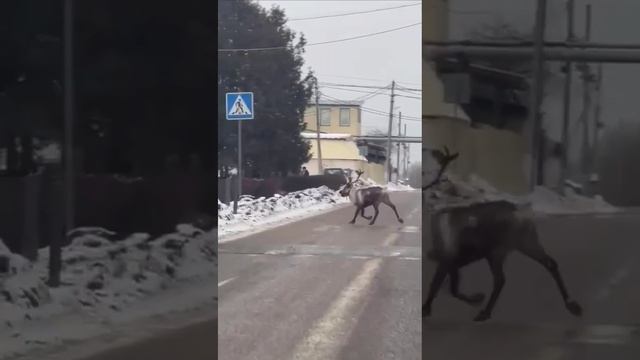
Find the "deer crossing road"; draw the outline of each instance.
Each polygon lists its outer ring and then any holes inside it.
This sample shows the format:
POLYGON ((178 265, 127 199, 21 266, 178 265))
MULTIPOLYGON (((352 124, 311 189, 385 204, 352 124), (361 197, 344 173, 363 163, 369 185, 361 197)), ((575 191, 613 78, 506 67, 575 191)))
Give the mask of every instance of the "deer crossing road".
MULTIPOLYGON (((505 264, 506 284, 490 321, 480 324, 470 321, 479 309, 460 302, 447 294, 448 286, 443 286, 442 294, 434 304, 432 317, 423 320, 423 333, 422 352, 425 359, 451 360, 456 359, 531 360, 640 359, 640 253, 640 213, 635 210, 618 214, 605 216, 596 215, 549 217, 536 219, 541 241, 550 255, 557 259, 570 292, 583 305, 584 313, 581 319, 568 314, 556 287, 547 271, 537 263, 517 253, 512 255, 505 264)), ((491 288, 491 274, 486 262, 479 262, 462 269, 460 288, 467 292, 488 292, 491 288)), ((424 263, 424 275, 430 280, 436 265, 428 261, 424 263)))
MULTIPOLYGON (((405 223, 399 224, 391 208, 381 207, 377 222, 371 226, 361 217, 354 225, 348 223, 353 216, 354 207, 346 207, 241 239, 219 245, 219 358, 227 360, 350 359, 420 359, 421 328, 420 311, 420 247, 421 201, 420 192, 392 192, 390 195, 405 223)), ((366 215, 373 215, 373 209, 369 208, 366 215)))

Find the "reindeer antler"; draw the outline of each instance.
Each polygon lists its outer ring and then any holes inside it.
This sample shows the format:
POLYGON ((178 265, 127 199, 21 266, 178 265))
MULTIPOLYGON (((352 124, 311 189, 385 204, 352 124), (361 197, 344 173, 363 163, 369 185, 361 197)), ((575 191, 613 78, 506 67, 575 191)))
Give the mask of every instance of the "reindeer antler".
POLYGON ((449 164, 459 156, 459 153, 451 154, 447 146, 444 146, 444 153, 438 150, 432 150, 432 155, 436 160, 439 164, 440 168, 436 177, 431 183, 423 187, 422 190, 425 191, 439 182, 444 172, 449 164))
POLYGON ((354 182, 358 181, 360 177, 364 172, 363 170, 357 170, 354 172, 358 175, 357 177, 354 181, 354 182))

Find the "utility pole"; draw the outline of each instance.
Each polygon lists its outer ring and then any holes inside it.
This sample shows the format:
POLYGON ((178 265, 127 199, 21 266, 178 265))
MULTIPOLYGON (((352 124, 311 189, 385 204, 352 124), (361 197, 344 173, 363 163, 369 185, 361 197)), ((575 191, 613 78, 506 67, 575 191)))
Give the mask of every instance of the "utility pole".
POLYGON ((64 110, 64 149, 63 153, 64 175, 64 225, 62 234, 53 234, 51 241, 49 252, 49 274, 48 285, 55 288, 60 286, 61 258, 61 253, 62 239, 66 240, 69 232, 73 229, 75 213, 74 206, 75 201, 74 192, 74 180, 75 168, 73 159, 74 127, 73 50, 73 0, 64 0, 63 28, 64 88, 64 110))
POLYGON ((536 184, 541 184, 543 179, 543 174, 541 173, 543 168, 539 163, 543 161, 541 147, 542 123, 541 125, 540 108, 542 96, 544 71, 543 67, 544 63, 543 50, 547 1, 545 0, 538 0, 537 4, 534 35, 533 70, 532 85, 530 89, 530 98, 529 121, 532 127, 531 138, 531 160, 532 158, 531 168, 530 187, 533 192, 536 184))
MULTIPOLYGON (((396 163, 397 169, 396 167, 397 173, 396 178, 396 182, 399 182, 400 178, 400 168, 401 170, 400 161, 400 148, 401 144, 399 141, 397 144, 397 154, 396 163)), ((398 137, 402 137, 401 130, 401 112, 399 112, 398 132, 398 137)))
POLYGON ((322 154, 321 147, 320 124, 320 117, 319 98, 318 81, 316 77, 314 82, 315 94, 315 99, 316 121, 316 128, 317 140, 318 162, 318 175, 323 175, 322 154))
MULTIPOLYGON (((589 172, 591 167, 590 163, 589 124, 589 118, 591 106, 591 90, 590 86, 591 78, 591 72, 587 63, 582 63, 583 91, 583 107, 581 123, 582 123, 582 133, 581 166, 583 174, 584 175, 589 172)), ((587 3, 586 8, 585 37, 585 42, 589 42, 591 37, 591 5, 587 3)))
MULTIPOLYGON (((568 177, 569 149, 569 127, 571 111, 571 91, 573 68, 572 70, 573 64, 571 61, 564 62, 566 71, 564 89, 564 108, 562 134, 562 145, 563 143, 561 158, 561 174, 560 174, 558 187, 561 194, 565 195, 565 182, 568 177)), ((574 35, 573 31, 574 25, 574 13, 575 7, 574 0, 568 0, 566 4, 567 6, 567 42, 574 42, 574 35)))
POLYGON ((390 167, 391 167, 390 157, 391 155, 391 139, 392 125, 393 117, 394 99, 395 81, 392 81, 390 100, 390 108, 389 117, 388 132, 387 147, 386 166, 385 166, 387 174, 387 181, 391 183, 391 176, 392 172, 390 167))
MULTIPOLYGON (((403 144, 403 178, 406 179, 407 177, 407 173, 408 169, 407 164, 407 160, 408 144, 404 143, 403 144)), ((408 135, 407 134, 407 124, 405 124, 404 127, 404 136, 408 135)))
POLYGON ((597 172, 597 162, 599 139, 599 134, 602 123, 601 125, 602 97, 603 66, 602 64, 598 64, 597 70, 596 91, 597 100, 596 101, 594 119, 594 130, 593 149, 591 159, 591 166, 592 164, 591 173, 593 174, 597 172))

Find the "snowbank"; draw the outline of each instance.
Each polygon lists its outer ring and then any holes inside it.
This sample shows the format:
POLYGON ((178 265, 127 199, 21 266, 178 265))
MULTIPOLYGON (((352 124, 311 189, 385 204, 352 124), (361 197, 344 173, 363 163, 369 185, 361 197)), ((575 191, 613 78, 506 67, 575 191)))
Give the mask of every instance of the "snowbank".
POLYGON ((389 191, 395 192, 396 191, 415 191, 418 189, 415 189, 408 185, 398 184, 390 182, 386 185, 386 189, 389 191))
POLYGON ((277 194, 269 198, 261 197, 257 199, 248 195, 243 195, 239 201, 237 214, 233 214, 233 203, 226 205, 218 200, 218 236, 222 237, 246 231, 257 226, 279 224, 303 217, 309 216, 324 210, 330 209, 339 204, 345 204, 349 202, 348 198, 341 197, 337 192, 325 186, 317 188, 312 188, 281 195, 277 194))
POLYGON ((598 195, 592 198, 576 194, 571 188, 567 188, 567 195, 563 197, 547 188, 543 187, 536 187, 534 193, 530 195, 533 210, 538 213, 551 214, 570 214, 593 213, 611 213, 620 211, 619 209, 607 203, 602 197, 598 195))
POLYGON ((127 310, 128 306, 138 303, 149 296, 183 282, 214 277, 217 273, 217 244, 216 233, 210 232, 206 233, 189 225, 179 225, 174 233, 152 239, 146 234, 135 234, 121 241, 106 238, 102 232, 85 229, 77 233, 69 245, 62 249, 61 286, 55 289, 49 288, 46 284, 48 277, 48 249, 41 250, 39 260, 33 263, 18 255, 10 253, 6 246, 0 240, 0 337, 19 338, 24 335, 22 329, 33 326, 39 320, 45 320, 74 313, 104 319, 127 310))
POLYGON ((438 208, 454 206, 463 206, 471 203, 502 200, 506 200, 521 206, 530 206, 535 213, 555 215, 568 214, 609 213, 616 212, 620 210, 609 204, 599 196, 591 198, 576 194, 572 189, 568 188, 566 196, 562 196, 545 187, 537 187, 533 193, 525 196, 516 196, 501 192, 479 177, 472 175, 468 181, 463 181, 454 177, 449 176, 436 186, 425 197, 427 206, 438 208))

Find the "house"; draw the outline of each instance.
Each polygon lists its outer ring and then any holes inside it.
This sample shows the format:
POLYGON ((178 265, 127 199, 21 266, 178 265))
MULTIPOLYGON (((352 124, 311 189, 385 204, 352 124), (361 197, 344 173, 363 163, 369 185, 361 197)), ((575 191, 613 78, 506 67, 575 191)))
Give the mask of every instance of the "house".
MULTIPOLYGON (((384 160, 386 160, 386 150, 374 144, 369 144, 361 142, 356 142, 355 136, 361 135, 362 124, 361 111, 362 102, 354 101, 324 101, 319 104, 320 140, 321 145, 322 169, 337 168, 343 168, 355 170, 364 170, 364 177, 379 183, 384 183, 384 160)), ((315 104, 309 104, 303 118, 307 129, 300 135, 311 143, 311 160, 304 165, 312 176, 320 174, 318 163, 318 152, 316 108, 315 104)))

